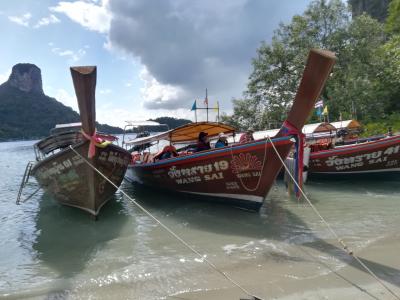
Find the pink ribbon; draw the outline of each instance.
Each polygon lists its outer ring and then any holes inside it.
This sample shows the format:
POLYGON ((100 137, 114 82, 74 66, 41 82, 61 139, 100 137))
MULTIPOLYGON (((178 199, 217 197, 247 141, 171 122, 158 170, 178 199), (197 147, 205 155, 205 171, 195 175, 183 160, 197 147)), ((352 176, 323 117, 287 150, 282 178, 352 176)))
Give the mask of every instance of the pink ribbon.
MULTIPOLYGON (((296 153, 295 162, 296 160, 295 172, 294 176, 297 183, 300 188, 302 188, 303 184, 303 178, 304 156, 304 149, 305 135, 298 129, 292 124, 288 121, 286 120, 283 124, 283 130, 282 132, 286 135, 294 135, 296 138, 296 153)), ((300 190, 296 185, 295 188, 297 198, 300 198, 301 194, 300 195, 300 190)))
POLYGON ((83 131, 82 129, 81 131, 82 135, 88 140, 90 141, 88 153, 88 158, 92 158, 95 156, 96 152, 96 145, 103 143, 105 141, 114 141, 117 139, 113 136, 105 135, 101 134, 97 134, 96 131, 94 132, 92 136, 91 136, 83 131))

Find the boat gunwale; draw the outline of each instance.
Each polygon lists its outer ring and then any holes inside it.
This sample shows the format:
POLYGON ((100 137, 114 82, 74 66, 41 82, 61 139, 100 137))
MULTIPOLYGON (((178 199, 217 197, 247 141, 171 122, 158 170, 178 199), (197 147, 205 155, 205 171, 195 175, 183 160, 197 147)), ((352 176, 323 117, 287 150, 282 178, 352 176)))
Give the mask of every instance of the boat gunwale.
POLYGON ((373 148, 379 145, 380 146, 387 144, 389 146, 393 144, 398 144, 400 140, 400 135, 392 137, 380 139, 380 140, 371 141, 358 144, 344 146, 332 149, 324 150, 316 152, 310 154, 310 158, 323 158, 339 152, 346 152, 350 154, 353 153, 357 152, 361 150, 367 150, 371 148, 373 148))
MULTIPOLYGON (((41 160, 37 161, 33 167, 32 169, 32 173, 34 174, 36 170, 42 166, 43 164, 47 164, 48 163, 52 160, 59 157, 60 156, 65 154, 67 152, 72 150, 68 147, 66 147, 58 152, 47 156, 41 160)), ((82 146, 86 143, 90 143, 89 142, 88 140, 84 140, 78 143, 70 145, 75 149, 82 146)), ((110 144, 106 146, 109 147, 115 148, 115 150, 120 150, 126 151, 126 150, 118 146, 113 144, 110 144)))
MULTIPOLYGON (((179 162, 178 164, 182 164, 189 160, 197 160, 204 156, 210 156, 219 154, 230 151, 236 152, 241 149, 246 148, 255 147, 272 143, 266 138, 264 139, 250 142, 243 144, 239 144, 225 147, 218 149, 212 149, 191 154, 172 158, 150 163, 132 164, 129 165, 128 168, 162 168, 167 166, 170 164, 175 164, 179 162)), ((271 140, 278 143, 275 145, 279 145, 289 143, 294 143, 290 140, 292 137, 292 135, 287 135, 289 136, 279 137, 271 140)))

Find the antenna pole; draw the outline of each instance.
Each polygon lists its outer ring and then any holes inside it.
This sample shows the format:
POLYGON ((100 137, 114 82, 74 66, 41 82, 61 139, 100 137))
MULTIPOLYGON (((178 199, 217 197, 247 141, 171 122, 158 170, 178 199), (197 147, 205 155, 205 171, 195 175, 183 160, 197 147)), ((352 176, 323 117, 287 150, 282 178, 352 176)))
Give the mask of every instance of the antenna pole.
POLYGON ((219 122, 219 109, 220 111, 219 105, 219 101, 217 101, 217 122, 219 122))
POLYGON ((208 92, 206 87, 206 96, 205 100, 206 104, 207 120, 208 123, 208 92))
POLYGON ((197 124, 197 99, 195 99, 195 105, 196 103, 195 107, 196 105, 195 112, 195 121, 197 124))

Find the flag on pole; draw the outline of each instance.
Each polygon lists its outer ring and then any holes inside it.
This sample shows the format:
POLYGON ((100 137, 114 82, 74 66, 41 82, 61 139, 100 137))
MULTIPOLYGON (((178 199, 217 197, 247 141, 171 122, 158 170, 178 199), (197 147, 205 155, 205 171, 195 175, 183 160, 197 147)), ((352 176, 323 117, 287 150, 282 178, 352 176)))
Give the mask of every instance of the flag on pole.
POLYGON ((208 106, 208 98, 206 95, 206 98, 204 100, 204 105, 208 106))
POLYGON ((326 105, 323 111, 323 115, 328 115, 328 108, 326 105))
POLYGON ((195 100, 192 106, 191 111, 193 111, 197 110, 197 107, 196 100, 195 100))
POLYGON ((217 100, 216 105, 214 108, 215 111, 218 111, 219 109, 219 103, 217 100))
POLYGON ((323 106, 323 100, 320 100, 316 102, 314 108, 324 107, 323 106))

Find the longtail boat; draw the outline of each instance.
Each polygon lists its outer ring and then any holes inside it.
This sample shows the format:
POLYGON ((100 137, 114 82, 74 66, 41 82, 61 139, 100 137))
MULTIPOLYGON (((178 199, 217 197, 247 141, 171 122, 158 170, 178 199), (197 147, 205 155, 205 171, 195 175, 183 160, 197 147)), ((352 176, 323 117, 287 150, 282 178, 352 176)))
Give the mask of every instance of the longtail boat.
POLYGON ((95 103, 96 67, 72 67, 71 73, 78 102, 81 120, 81 126, 75 124, 59 126, 50 136, 40 141, 34 145, 36 160, 30 171, 41 187, 62 204, 79 208, 97 217, 101 208, 115 192, 116 189, 87 164, 86 160, 118 186, 121 184, 130 159, 130 153, 118 146, 111 143, 114 137, 97 133, 95 127, 95 103))
MULTIPOLYGON (((280 158, 285 159, 294 144, 294 137, 299 140, 299 144, 303 143, 301 131, 304 124, 312 110, 315 102, 319 96, 335 62, 335 57, 332 52, 321 50, 311 50, 304 71, 292 108, 279 132, 272 139, 266 138, 241 144, 234 144, 221 148, 192 153, 178 153, 179 156, 154 161, 152 153, 132 153, 133 157, 132 163, 128 167, 126 175, 127 179, 153 188, 206 196, 212 199, 253 208, 260 208, 282 166, 280 158)), ((171 146, 180 143, 190 143, 197 140, 200 132, 206 133, 211 138, 216 137, 219 133, 232 134, 233 129, 229 126, 218 123, 201 122, 186 125, 157 135, 140 139, 131 145, 137 145, 159 140, 167 140, 171 146)), ((304 154, 299 153, 299 158, 304 154)))
POLYGON ((367 174, 400 172, 400 135, 377 138, 355 140, 352 144, 340 146, 335 146, 331 149, 315 150, 319 147, 312 147, 313 151, 311 152, 310 157, 309 171, 310 175, 344 175, 367 174))

